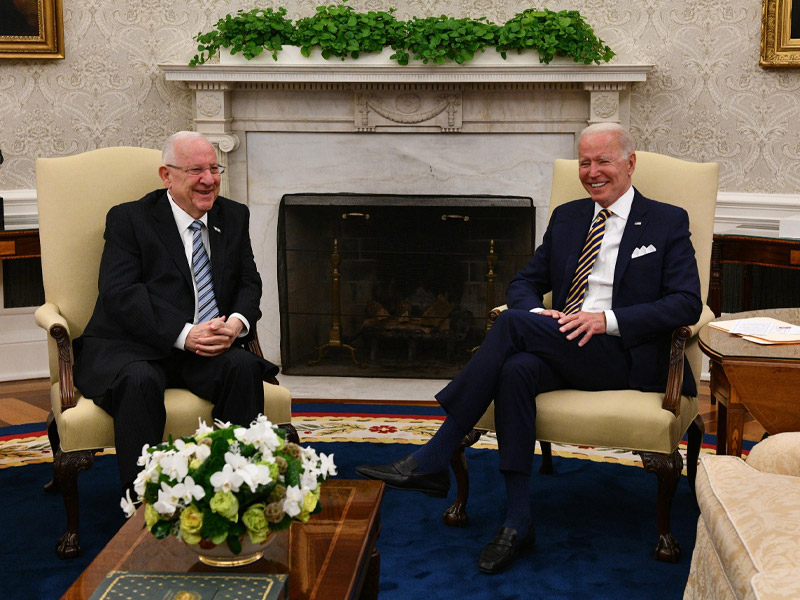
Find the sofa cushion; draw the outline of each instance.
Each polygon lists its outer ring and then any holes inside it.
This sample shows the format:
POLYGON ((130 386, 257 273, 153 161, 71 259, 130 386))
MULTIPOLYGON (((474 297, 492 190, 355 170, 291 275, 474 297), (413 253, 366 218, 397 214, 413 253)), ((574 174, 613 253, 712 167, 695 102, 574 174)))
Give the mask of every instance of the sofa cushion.
POLYGON ((769 436, 754 446, 748 455, 747 464, 760 471, 800 477, 800 432, 787 432, 769 436))
POLYGON ((715 551, 719 558, 727 578, 737 598, 763 598, 758 589, 770 590, 776 587, 775 577, 785 577, 790 573, 794 573, 785 585, 794 586, 800 575, 800 478, 760 472, 736 456, 703 456, 700 461, 696 482, 697 498, 703 520, 715 551))

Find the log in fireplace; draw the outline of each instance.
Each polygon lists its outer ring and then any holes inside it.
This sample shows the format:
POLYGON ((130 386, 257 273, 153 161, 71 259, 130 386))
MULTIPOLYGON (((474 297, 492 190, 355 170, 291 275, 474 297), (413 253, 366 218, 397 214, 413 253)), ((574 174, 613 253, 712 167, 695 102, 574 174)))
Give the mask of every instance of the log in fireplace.
POLYGON ((504 288, 515 272, 522 268, 532 253, 535 239, 534 208, 532 198, 495 196, 367 195, 359 194, 289 194, 280 203, 278 230, 278 284, 281 325, 281 360, 284 374, 299 375, 453 378, 485 335, 488 309, 503 301, 504 288))

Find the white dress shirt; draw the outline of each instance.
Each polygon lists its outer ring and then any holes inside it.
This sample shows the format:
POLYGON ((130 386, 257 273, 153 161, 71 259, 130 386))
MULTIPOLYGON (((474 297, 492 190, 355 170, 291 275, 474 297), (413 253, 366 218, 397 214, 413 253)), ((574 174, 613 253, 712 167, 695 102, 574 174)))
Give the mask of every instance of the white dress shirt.
MULTIPOLYGON (((588 286, 581 310, 588 312, 604 312, 606 319, 606 334, 620 336, 616 317, 611 309, 614 275, 621 239, 629 216, 635 191, 632 186, 608 208, 612 215, 606 220, 605 230, 597 258, 588 277, 588 286)), ((595 205, 595 218, 603 208, 599 205, 595 205)))
MULTIPOLYGON (((207 227, 207 213, 198 219, 194 218, 177 205, 168 190, 167 195, 178 230, 181 236, 190 271, 192 273, 193 232, 189 227, 196 219, 205 225, 201 229, 202 240, 210 261, 211 255, 207 227)), ((192 280, 195 302, 195 309, 192 323, 187 323, 174 343, 174 347, 185 350, 185 343, 189 332, 198 321, 198 296, 196 283, 193 276, 192 280)), ((245 317, 238 313, 233 313, 227 318, 236 317, 243 323, 244 327, 238 337, 245 337, 249 331, 249 323, 245 317)))

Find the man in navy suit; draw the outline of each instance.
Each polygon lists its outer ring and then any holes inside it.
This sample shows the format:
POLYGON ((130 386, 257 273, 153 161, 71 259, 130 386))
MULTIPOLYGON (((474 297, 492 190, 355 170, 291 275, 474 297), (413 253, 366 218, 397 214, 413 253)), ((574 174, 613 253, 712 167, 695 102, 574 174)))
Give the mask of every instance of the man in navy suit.
MULTIPOLYGON (((554 210, 542 243, 524 269, 513 278, 507 290, 508 310, 501 313, 476 353, 457 377, 435 396, 448 415, 432 439, 414 453, 389 465, 362 466, 356 470, 366 477, 382 480, 392 487, 445 497, 450 483, 448 466, 451 455, 494 399, 500 467, 507 488, 507 510, 504 523, 480 555, 478 565, 481 572, 496 573, 509 567, 520 550, 533 544, 533 529, 529 495, 531 469, 535 446, 535 395, 557 389, 607 390, 628 389, 663 391, 666 385, 671 334, 676 327, 697 323, 702 309, 698 271, 689 232, 688 215, 683 209, 643 197, 630 183, 636 165, 633 138, 618 124, 602 123, 585 128, 579 140, 579 178, 590 197, 562 205, 554 210), (543 308, 543 295, 552 291, 552 309, 543 308), (594 260, 583 260, 598 247, 594 260)), ((694 380, 686 362, 682 393, 696 395, 694 380)))
POLYGON ((222 170, 211 145, 199 132, 178 132, 166 141, 159 173, 166 189, 153 191, 140 200, 114 206, 106 215, 105 243, 100 266, 97 304, 83 335, 74 341, 76 387, 114 417, 115 444, 123 490, 129 489, 139 470, 137 462, 144 445, 161 443, 166 419, 163 391, 168 387, 182 387, 214 403, 213 418, 246 426, 264 410, 263 381, 273 380, 279 368, 241 347, 254 336, 257 321, 260 317, 261 279, 257 271, 249 237, 249 211, 245 205, 218 196, 222 170), (204 269, 194 275, 193 262, 204 269))

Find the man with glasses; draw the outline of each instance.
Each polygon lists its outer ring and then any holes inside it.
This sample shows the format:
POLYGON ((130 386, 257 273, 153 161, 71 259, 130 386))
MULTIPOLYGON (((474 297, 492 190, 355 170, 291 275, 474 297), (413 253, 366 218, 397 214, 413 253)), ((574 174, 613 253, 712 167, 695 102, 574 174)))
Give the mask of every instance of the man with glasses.
POLYGON ((178 132, 165 142, 159 173, 166 189, 155 190, 138 201, 113 206, 106 217, 105 244, 100 266, 97 305, 83 335, 74 341, 76 386, 114 418, 115 442, 123 493, 130 487, 138 472, 137 462, 144 445, 161 443, 165 424, 164 390, 169 387, 184 388, 214 403, 213 418, 247 426, 264 408, 262 381, 274 380, 278 367, 242 348, 253 335, 260 314, 261 280, 256 268, 249 236, 249 212, 247 206, 219 196, 221 168, 212 145, 198 132, 178 132))

